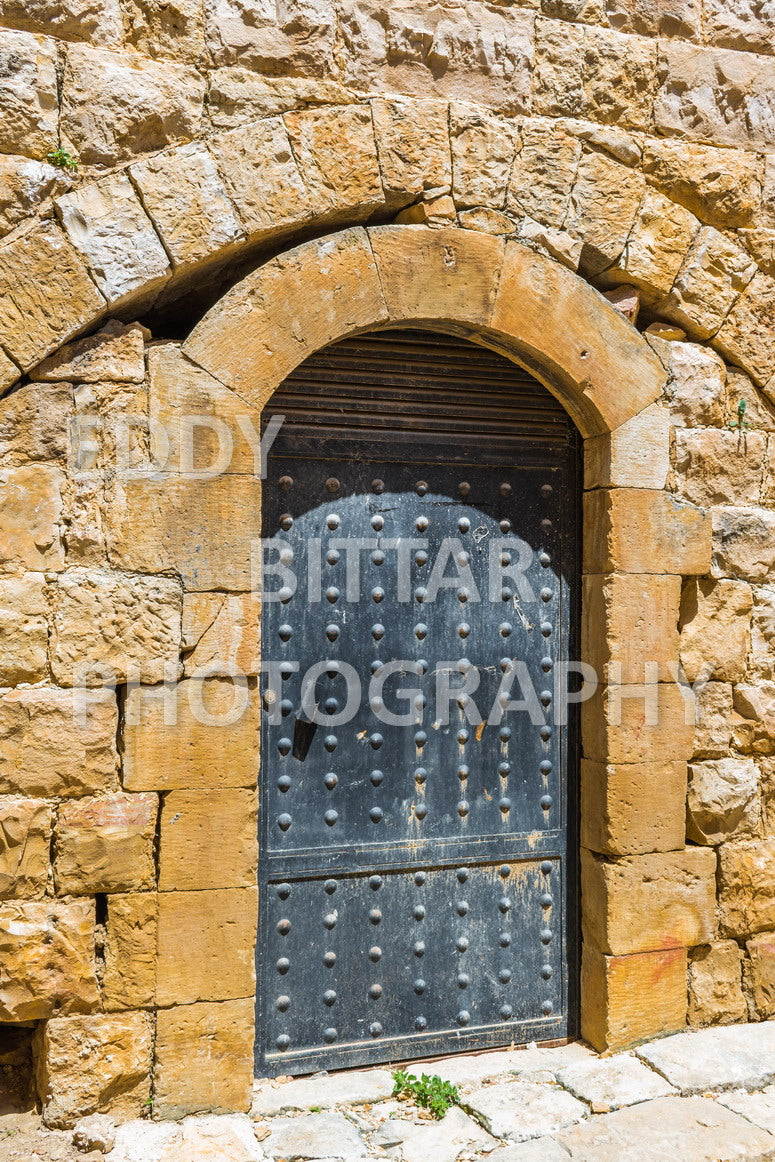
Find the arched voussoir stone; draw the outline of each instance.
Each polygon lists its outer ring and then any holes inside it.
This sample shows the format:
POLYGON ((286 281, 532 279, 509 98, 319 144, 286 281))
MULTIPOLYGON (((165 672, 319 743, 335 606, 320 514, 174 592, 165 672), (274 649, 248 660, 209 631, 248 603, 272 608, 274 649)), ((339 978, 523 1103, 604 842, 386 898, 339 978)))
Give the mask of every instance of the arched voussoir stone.
POLYGON ((613 430, 659 398, 665 382, 665 369, 644 339, 599 293, 563 266, 514 242, 459 228, 432 229, 424 226, 386 226, 350 229, 294 248, 260 267, 227 293, 195 328, 183 348, 185 355, 260 408, 286 376, 312 352, 347 335, 384 326, 409 324, 453 331, 500 351, 529 369, 561 400, 585 437, 613 430))

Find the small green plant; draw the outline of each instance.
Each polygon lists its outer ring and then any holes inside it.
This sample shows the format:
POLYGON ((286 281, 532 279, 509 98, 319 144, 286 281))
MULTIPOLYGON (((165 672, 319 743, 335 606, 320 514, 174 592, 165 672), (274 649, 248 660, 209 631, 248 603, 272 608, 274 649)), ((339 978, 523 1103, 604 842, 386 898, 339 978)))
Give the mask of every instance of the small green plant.
POLYGON ((70 172, 77 172, 79 163, 77 156, 71 154, 65 149, 59 147, 49 151, 45 159, 52 165, 70 172))
POLYGON ((748 430, 749 425, 745 420, 745 415, 747 407, 747 400, 740 398, 737 410, 737 417, 735 421, 729 423, 728 427, 733 430, 743 431, 748 430))
POLYGON ((422 1074, 419 1079, 413 1075, 401 1070, 395 1070, 392 1075, 394 1082, 393 1096, 413 1099, 417 1105, 428 1110, 436 1119, 441 1119, 450 1107, 457 1104, 459 1100, 458 1088, 436 1075, 422 1074))

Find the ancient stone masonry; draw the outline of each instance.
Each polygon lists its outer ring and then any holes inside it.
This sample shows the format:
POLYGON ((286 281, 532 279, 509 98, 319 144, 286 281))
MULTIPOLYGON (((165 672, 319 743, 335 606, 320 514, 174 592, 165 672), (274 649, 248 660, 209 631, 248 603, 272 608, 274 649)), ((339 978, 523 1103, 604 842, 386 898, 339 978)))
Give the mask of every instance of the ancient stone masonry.
POLYGON ((101 1110, 123 1117, 248 1110, 251 1095, 256 914, 256 807, 260 592, 251 545, 261 534, 260 412, 280 383, 307 355, 344 336, 393 323, 450 330, 509 355, 547 385, 566 407, 585 440, 582 654, 604 681, 584 710, 580 813, 583 929, 582 1033, 597 1049, 620 1048, 684 1028, 775 1016, 775 26, 756 0, 479 3, 262 5, 221 0, 0 0, 0 826, 0 1022, 31 1029, 38 1093, 52 1127, 101 1110), (204 425, 193 442, 185 416, 212 419, 230 434, 230 457, 216 474, 204 425), (81 159, 77 172, 47 158, 56 148, 81 159), (156 321, 183 318, 174 339, 156 321))

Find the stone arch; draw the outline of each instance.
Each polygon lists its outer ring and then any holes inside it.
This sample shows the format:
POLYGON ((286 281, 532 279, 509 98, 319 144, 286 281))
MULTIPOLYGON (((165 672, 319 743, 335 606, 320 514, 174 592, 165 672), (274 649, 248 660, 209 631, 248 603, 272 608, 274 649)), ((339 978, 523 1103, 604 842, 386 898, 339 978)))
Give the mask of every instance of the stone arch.
POLYGON ((707 938, 712 926, 714 877, 712 853, 685 847, 686 764, 694 736, 675 677, 681 575, 707 573, 710 560, 710 527, 706 514, 666 493, 669 434, 667 414, 659 402, 666 374, 648 344, 598 292, 560 265, 513 242, 465 230, 408 226, 351 228, 281 254, 241 281, 204 317, 183 345, 181 354, 260 411, 287 374, 315 350, 348 335, 395 323, 446 329, 497 350, 525 366, 562 401, 585 437, 583 659, 604 677, 600 691, 584 706, 581 812, 584 941, 582 1032, 598 1049, 620 1047, 685 1024, 687 948, 707 938), (645 707, 650 697, 659 709, 655 723, 645 707), (646 662, 657 662, 660 672, 649 680, 646 662))

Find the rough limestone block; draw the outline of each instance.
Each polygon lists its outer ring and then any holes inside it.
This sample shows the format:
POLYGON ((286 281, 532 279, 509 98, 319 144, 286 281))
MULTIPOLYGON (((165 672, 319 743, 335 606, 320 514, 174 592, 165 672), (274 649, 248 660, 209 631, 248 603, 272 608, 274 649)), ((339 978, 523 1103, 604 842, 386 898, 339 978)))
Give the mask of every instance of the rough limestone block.
POLYGON ((658 399, 667 375, 657 356, 626 320, 597 292, 557 263, 513 241, 506 246, 504 263, 490 326, 529 369, 537 371, 540 379, 551 387, 586 437, 617 428, 658 399), (585 384, 583 393, 579 392, 579 383, 585 384))
POLYGON ((23 370, 27 370, 84 327, 97 321, 105 306, 105 300, 90 277, 81 256, 57 224, 47 221, 12 240, 0 250, 0 333, 4 347, 23 370))
POLYGON ((37 687, 4 691, 0 697, 0 793, 46 797, 67 797, 114 791, 117 787, 117 758, 116 743, 118 716, 115 694, 108 690, 65 690, 37 687))
POLYGON ((690 334, 701 339, 707 339, 717 331, 741 293, 751 280, 756 268, 748 253, 725 235, 711 227, 703 227, 698 232, 685 261, 668 296, 659 306, 660 313, 679 324, 690 334))
POLYGON ((312 219, 312 209, 307 199, 306 190, 295 160, 285 125, 281 118, 275 117, 240 126, 231 131, 218 135, 212 142, 211 149, 215 162, 246 232, 252 240, 279 234, 312 219))
POLYGON ((67 436, 73 401, 71 384, 58 384, 42 389, 33 384, 25 384, 0 402, 0 463, 5 466, 15 466, 37 461, 60 461, 67 452, 67 436))
POLYGON ((759 782, 759 771, 752 758, 729 757, 690 764, 687 803, 687 837, 692 843, 712 845, 722 843, 731 836, 750 833, 758 822, 759 807, 756 795, 759 782))
POLYGON ((687 953, 681 948, 623 956, 607 956, 585 943, 582 958, 582 1037, 599 1051, 619 1049, 681 1029, 685 1026, 687 1006, 686 977, 687 953))
POLYGON ((571 193, 582 152, 581 142, 549 120, 542 119, 537 121, 526 120, 521 133, 521 147, 514 160, 506 201, 506 211, 516 214, 526 214, 542 223, 559 228, 564 224, 569 210, 571 193))
POLYGON ((78 1119, 93 1113, 108 1111, 116 1118, 138 1118, 144 1113, 149 1098, 152 1042, 151 1022, 148 1013, 134 1012, 111 1015, 56 1017, 39 1028, 35 1055, 37 1088, 42 1100, 44 1122, 51 1127, 69 1127, 78 1119))
POLYGON ((687 778, 686 763, 679 761, 656 763, 641 762, 617 765, 591 762, 585 758, 582 762, 581 787, 581 841, 584 846, 597 853, 608 855, 633 855, 651 852, 682 850, 685 842, 685 809, 687 778))
MULTIPOLYGON (((30 372, 30 380, 44 382, 73 381, 80 383, 141 383, 145 375, 144 349, 147 332, 139 323, 124 324, 115 319, 111 319, 95 334, 65 345, 30 372)), ((47 396, 36 388, 36 397, 39 401, 47 396)))
POLYGON ((27 465, 19 467, 0 469, 0 568, 14 573, 26 570, 39 571, 56 571, 64 568, 64 551, 61 536, 63 502, 62 495, 66 479, 60 468, 44 465, 27 465))
POLYGON ((478 107, 460 102, 452 102, 449 112, 449 126, 453 173, 452 190, 455 203, 458 207, 473 207, 504 208, 515 156, 520 142, 515 124, 507 119, 490 113, 478 107))
POLYGON ((634 856, 606 862, 586 852, 582 851, 582 891, 585 899, 584 918, 584 939, 606 954, 615 956, 709 943, 715 929, 715 852, 700 848, 688 848, 684 851, 634 856))
POLYGON ((605 282, 625 282, 640 288, 647 303, 656 303, 669 292, 701 223, 690 212, 655 190, 647 188, 643 201, 638 211, 624 249, 617 261, 605 274, 605 282))
MULTIPOLYGON (((334 1149, 350 1160, 366 1157, 368 1149, 359 1129, 341 1112, 316 1112, 304 1114, 301 1118, 279 1117, 271 1121, 265 1144, 271 1158, 290 1157, 303 1158, 324 1151, 327 1156, 334 1149)), ((473 1122, 474 1134, 478 1128, 480 1138, 487 1138, 473 1122)), ((413 1154, 402 1151, 402 1157, 412 1158, 413 1154)), ((455 1111, 465 1118, 463 1111, 455 1111)))
POLYGON ((255 792, 247 789, 230 789, 217 791, 172 790, 165 795, 162 809, 159 857, 159 890, 191 891, 220 888, 250 887, 256 882, 257 866, 257 801, 255 792))
POLYGON ((667 395, 673 427, 720 427, 725 417, 726 368, 720 357, 713 351, 698 344, 681 342, 654 342, 659 353, 663 352, 669 372, 667 395))
POLYGON ((247 888, 163 892, 159 894, 156 1004, 162 1006, 216 1000, 229 1000, 253 996, 255 991, 254 953, 257 918, 257 889, 253 886, 247 888))
POLYGON ((250 1107, 253 1076, 254 1005, 252 998, 215 1003, 184 1005, 159 1011, 157 1017, 155 1079, 155 1112, 163 1118, 180 1118, 193 1113, 247 1111, 250 1107))
POLYGON ((722 1024, 732 1024, 747 1020, 747 1007, 742 988, 742 953, 735 941, 727 940, 695 948, 690 955, 688 974, 689 992, 688 1021, 692 1027, 722 1024))
POLYGON ((151 424, 151 446, 153 463, 166 472, 222 473, 227 474, 260 475, 262 469, 260 412, 252 408, 239 396, 183 356, 177 344, 154 345, 148 352, 149 381, 149 412, 151 424))
POLYGON ((689 579, 684 586, 681 598, 680 623, 680 657, 682 666, 690 682, 694 682, 703 670, 717 680, 739 681, 746 676, 746 662, 751 642, 751 619, 753 604, 753 596, 750 585, 743 581, 727 580, 689 579))
POLYGON ((446 103, 437 101, 386 99, 372 100, 371 105, 381 178, 388 205, 402 205, 422 195, 425 190, 449 190, 452 178, 449 132, 449 108, 446 103))
POLYGON ((696 720, 692 754, 695 759, 704 758, 719 758, 727 756, 733 744, 733 731, 739 720, 734 710, 733 703, 732 686, 728 683, 708 681, 696 695, 695 714, 696 720))
POLYGON ((707 507, 715 505, 755 505, 759 503, 763 469, 766 453, 766 435, 756 431, 742 433, 729 430, 699 429, 684 429, 675 432, 675 465, 679 494, 692 503, 707 507))
POLYGON ((310 354, 333 341, 358 330, 376 327, 388 320, 376 267, 366 231, 354 228, 319 241, 308 242, 266 263, 227 293, 190 334, 182 352, 256 407, 261 408, 277 385, 310 354))
POLYGON ((416 226, 389 226, 370 229, 370 239, 380 274, 390 319, 395 322, 422 319, 445 319, 487 325, 492 314, 504 250, 503 240, 492 236, 481 236, 451 228, 430 231, 416 226))
POLYGON ((670 466, 670 411, 662 404, 656 402, 610 432, 589 440, 585 448, 584 469, 586 488, 611 487, 636 487, 661 490, 665 487, 670 466))
POLYGON ((579 268, 588 277, 596 276, 620 258, 635 221, 645 190, 645 181, 641 174, 617 163, 605 154, 595 152, 585 154, 580 162, 571 195, 569 212, 564 224, 564 228, 584 239, 579 268))
POLYGON ((138 474, 116 480, 110 493, 107 529, 109 552, 112 562, 127 572, 178 575, 187 590, 207 591, 220 588, 242 591, 259 588, 261 496, 261 482, 254 477, 228 474, 185 472, 180 475, 161 473, 138 474))
POLYGON ((47 670, 48 638, 48 607, 43 574, 28 574, 20 578, 0 579, 0 685, 11 686, 24 682, 38 682, 45 677, 47 670))
POLYGON ((195 69, 166 60, 146 60, 134 53, 106 50, 83 44, 70 44, 62 88, 61 133, 63 145, 77 153, 83 163, 110 166, 137 155, 161 149, 175 141, 195 137, 200 125, 205 85, 204 78, 195 69))
POLYGON ((646 489, 614 488, 586 493, 584 497, 585 540, 584 549, 584 573, 634 573, 705 574, 709 570, 711 551, 711 516, 693 505, 678 501, 668 492, 646 489))
POLYGON ((258 766, 259 709, 256 694, 230 682, 213 679, 208 681, 186 680, 169 689, 141 688, 130 690, 127 699, 125 732, 124 787, 133 791, 149 790, 250 788, 256 785, 258 766))
POLYGON ((544 1133, 553 1133, 580 1120, 587 1112, 587 1107, 565 1090, 555 1086, 539 1085, 518 1079, 482 1087, 466 1094, 464 1100, 465 1108, 494 1136, 520 1142, 535 1138, 544 1133))
POLYGON ((179 582, 168 578, 154 578, 75 567, 57 576, 53 597, 52 667, 57 681, 63 685, 91 685, 124 680, 153 682, 174 680, 177 676, 182 598, 179 582))
POLYGON ((146 1008, 152 1007, 155 998, 158 898, 155 892, 143 893, 111 894, 107 902, 105 960, 102 984, 102 1000, 106 1011, 146 1008))
POLYGON ((737 840, 723 844, 719 851, 719 903, 721 929, 727 936, 742 937, 775 928, 775 838, 747 840, 737 840))
POLYGON ((756 155, 743 150, 721 149, 714 146, 688 143, 684 140, 651 138, 644 144, 643 167, 657 187, 673 201, 683 205, 702 221, 720 229, 744 227, 754 222, 759 209, 762 190, 760 163, 756 155))
POLYGON ((56 850, 54 864, 54 874, 58 895, 78 895, 148 889, 154 886, 155 878, 154 844, 158 806, 157 796, 150 794, 129 795, 115 794, 102 798, 87 798, 64 804, 59 811, 56 829, 56 850))
POLYGON ((626 683, 637 683, 652 679, 653 672, 645 667, 650 664, 659 666, 658 675, 666 680, 669 675, 669 665, 674 665, 678 655, 678 622, 681 580, 677 575, 639 574, 593 574, 583 578, 583 600, 585 611, 582 628, 582 656, 594 669, 600 681, 604 681, 608 672, 609 680, 626 683))
POLYGON ((593 1112, 602 1113, 661 1097, 675 1092, 673 1087, 632 1054, 620 1053, 606 1059, 594 1059, 564 1068, 557 1075, 558 1082, 577 1097, 591 1105, 593 1112))
POLYGON ((703 1093, 709 1090, 737 1088, 758 1089, 770 1083, 775 1075, 775 1028, 771 1022, 705 1029, 695 1032, 683 1032, 642 1047, 637 1054, 685 1093, 703 1093))
POLYGON ((46 890, 51 843, 52 811, 50 805, 40 800, 15 798, 11 799, 0 799, 0 898, 41 898, 46 890))
POLYGON ((704 7, 704 22, 708 44, 757 53, 772 54, 773 46, 771 15, 766 7, 753 0, 706 0, 704 7))
POLYGON ((57 198, 55 203, 64 227, 73 244, 83 255, 100 290, 114 310, 133 295, 151 298, 163 287, 170 274, 169 258, 127 175, 120 172, 95 183, 83 185, 73 192, 57 198))
POLYGON ((775 1014, 775 933, 765 933, 746 941, 746 949, 748 960, 746 966, 747 985, 750 992, 757 1015, 763 1019, 771 1019, 775 1014))
POLYGON ((719 49, 707 49, 666 39, 660 46, 659 63, 660 84, 653 110, 654 126, 658 135, 669 137, 681 136, 690 140, 709 141, 717 145, 733 145, 771 147, 775 142, 775 125, 772 118, 775 69, 773 58, 719 49))
POLYGON ((333 6, 327 2, 319 2, 314 9, 294 10, 292 14, 272 7, 246 7, 237 0, 218 0, 205 8, 205 47, 217 65, 239 63, 253 72, 288 73, 326 78, 333 64, 336 24, 333 6))
POLYGON ((226 676, 233 674, 255 675, 259 673, 260 658, 261 599, 257 594, 187 593, 184 598, 183 621, 183 635, 186 652, 184 671, 185 677, 226 676))
POLYGON ((211 155, 203 145, 191 143, 131 166, 131 178, 139 190, 143 205, 176 267, 188 267, 232 249, 244 239, 245 235, 211 155))
POLYGON ((733 307, 714 340, 714 345, 724 357, 748 371, 759 386, 766 384, 775 373, 775 278, 763 273, 757 273, 733 307))
POLYGON ((42 157, 57 142, 58 124, 58 102, 56 68, 57 60, 57 43, 47 37, 33 35, 28 32, 3 29, 0 33, 0 74, 2 78, 0 126, 4 152, 22 154, 32 157, 42 157))
POLYGON ((287 113, 284 119, 312 212, 326 221, 360 221, 385 204, 371 114, 369 107, 351 105, 287 113))
POLYGON ((712 510, 713 532, 713 550, 712 577, 730 576, 756 583, 768 583, 775 572, 775 513, 764 507, 716 507, 712 510))
POLYGON ((0 1020, 13 1022, 36 1020, 58 1013, 90 1013, 98 1006, 99 998, 95 969, 95 914, 93 901, 81 900, 66 902, 52 900, 44 902, 3 902, 0 908, 0 1020))

